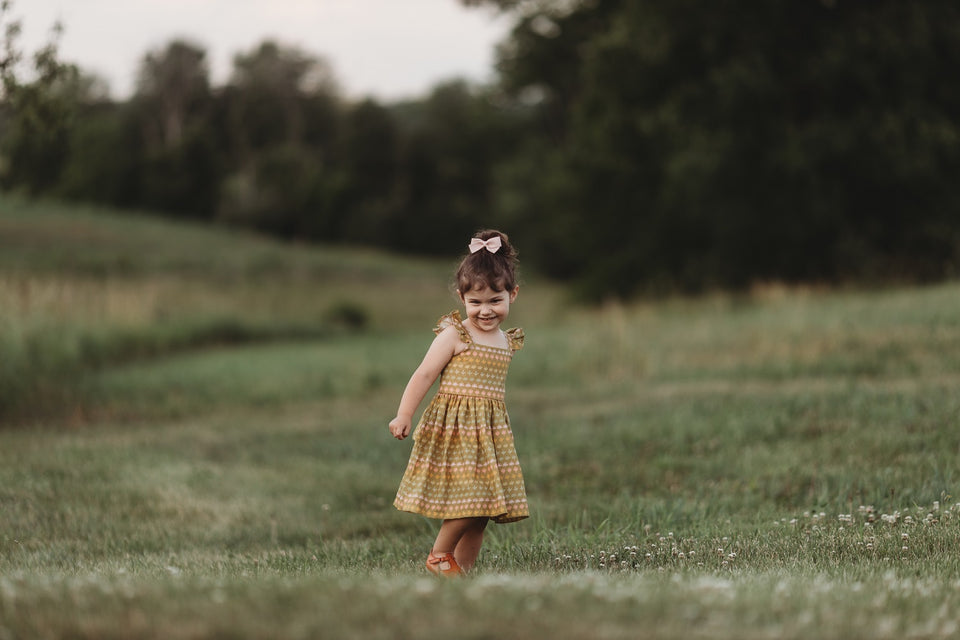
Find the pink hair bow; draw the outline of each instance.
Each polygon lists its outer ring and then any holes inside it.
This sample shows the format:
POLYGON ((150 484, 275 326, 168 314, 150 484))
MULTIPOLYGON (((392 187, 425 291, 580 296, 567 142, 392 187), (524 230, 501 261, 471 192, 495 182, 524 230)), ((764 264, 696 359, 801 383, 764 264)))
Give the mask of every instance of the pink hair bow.
POLYGON ((473 238, 468 246, 471 254, 475 253, 484 248, 491 253, 496 253, 501 248, 502 244, 500 236, 494 236, 485 241, 479 238, 473 238))

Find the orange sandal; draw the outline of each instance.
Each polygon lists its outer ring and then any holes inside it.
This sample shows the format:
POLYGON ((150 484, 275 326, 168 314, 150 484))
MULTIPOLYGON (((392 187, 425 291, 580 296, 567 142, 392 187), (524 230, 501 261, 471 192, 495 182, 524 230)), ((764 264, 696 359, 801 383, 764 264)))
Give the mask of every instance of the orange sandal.
POLYGON ((463 573, 456 561, 453 553, 446 553, 439 556, 435 555, 431 549, 426 562, 426 568, 432 573, 438 576, 459 576, 463 573))

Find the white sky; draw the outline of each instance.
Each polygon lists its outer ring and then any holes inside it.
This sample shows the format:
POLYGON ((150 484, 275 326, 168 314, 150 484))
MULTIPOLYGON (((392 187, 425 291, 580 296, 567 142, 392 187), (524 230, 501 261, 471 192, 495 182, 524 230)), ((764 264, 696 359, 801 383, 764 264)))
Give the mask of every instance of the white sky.
POLYGON ((148 51, 164 48, 173 38, 184 38, 206 49, 213 84, 221 84, 227 79, 235 54, 250 51, 268 37, 326 59, 332 66, 339 83, 347 97, 373 96, 381 100, 420 96, 438 82, 459 76, 481 83, 492 78, 494 47, 509 31, 510 18, 496 15, 488 8, 464 8, 458 0, 13 0, 11 17, 22 22, 21 48, 32 53, 48 40, 51 26, 59 20, 66 29, 60 41, 60 57, 106 79, 115 98, 126 98, 131 93, 139 63, 148 51))

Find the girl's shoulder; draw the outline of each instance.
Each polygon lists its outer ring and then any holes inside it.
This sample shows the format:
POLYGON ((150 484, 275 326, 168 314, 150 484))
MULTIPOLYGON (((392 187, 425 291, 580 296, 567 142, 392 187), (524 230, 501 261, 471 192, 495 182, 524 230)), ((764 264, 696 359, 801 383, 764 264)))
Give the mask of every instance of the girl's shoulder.
POLYGON ((509 346, 512 351, 517 351, 523 348, 525 335, 522 328, 516 327, 504 331, 509 346))
POLYGON ((470 345, 473 341, 468 331, 464 326, 459 311, 455 310, 448 314, 441 316, 433 330, 434 333, 438 335, 450 327, 457 332, 461 342, 470 345))

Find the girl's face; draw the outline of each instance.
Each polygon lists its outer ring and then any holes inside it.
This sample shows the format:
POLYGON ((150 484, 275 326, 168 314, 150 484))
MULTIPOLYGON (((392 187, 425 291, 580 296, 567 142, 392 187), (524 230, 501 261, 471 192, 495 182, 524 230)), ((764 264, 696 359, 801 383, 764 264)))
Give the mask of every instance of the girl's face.
POLYGON ((475 328, 484 333, 491 333, 499 330, 501 324, 508 316, 511 303, 515 300, 520 287, 516 287, 512 290, 496 291, 487 286, 482 289, 474 288, 467 292, 458 292, 464 305, 468 319, 475 328))

